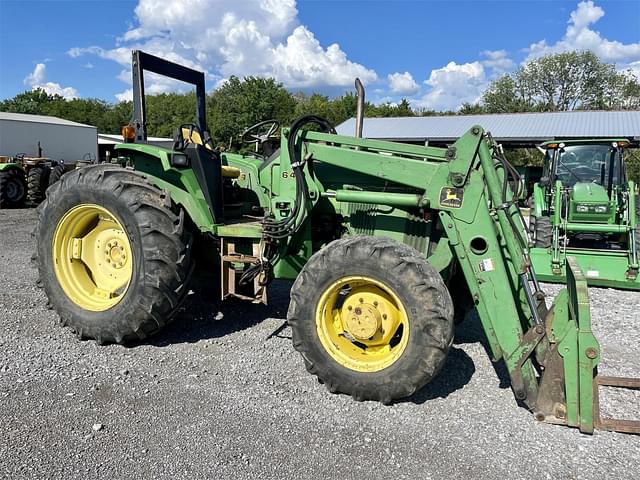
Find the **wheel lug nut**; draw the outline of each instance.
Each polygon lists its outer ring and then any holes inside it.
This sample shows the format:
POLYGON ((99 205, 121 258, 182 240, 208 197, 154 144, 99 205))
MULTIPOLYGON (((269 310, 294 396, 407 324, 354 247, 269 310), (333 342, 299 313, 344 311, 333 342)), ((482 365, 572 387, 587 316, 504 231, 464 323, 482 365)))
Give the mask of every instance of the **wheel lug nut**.
POLYGON ((363 303, 363 298, 359 298, 359 302, 362 303, 363 303))
POLYGON ((350 312, 353 308, 350 304, 347 308, 350 312))
POLYGON ((376 301, 373 302, 374 307, 378 307, 378 302, 376 301))
POLYGON ((383 313, 382 318, 386 320, 387 319, 387 315, 385 313, 384 315, 383 313))

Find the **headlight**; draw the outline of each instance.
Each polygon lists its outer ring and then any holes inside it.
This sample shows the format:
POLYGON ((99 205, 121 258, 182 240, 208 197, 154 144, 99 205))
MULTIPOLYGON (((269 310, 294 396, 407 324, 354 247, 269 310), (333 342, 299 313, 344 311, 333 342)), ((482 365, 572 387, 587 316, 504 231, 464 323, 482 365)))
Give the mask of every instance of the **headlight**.
POLYGON ((596 206, 594 210, 595 210, 595 213, 607 213, 607 206, 596 206))
POLYGON ((577 205, 576 210, 580 213, 588 213, 589 209, 587 205, 577 205))

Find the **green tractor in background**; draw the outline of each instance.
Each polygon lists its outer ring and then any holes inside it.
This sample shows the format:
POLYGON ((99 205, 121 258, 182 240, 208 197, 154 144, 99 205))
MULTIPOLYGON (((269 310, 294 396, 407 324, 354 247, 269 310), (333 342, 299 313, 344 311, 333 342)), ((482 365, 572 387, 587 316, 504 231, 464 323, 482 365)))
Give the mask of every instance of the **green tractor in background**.
POLYGON ((532 242, 531 258, 539 278, 544 281, 565 282, 564 271, 567 255, 574 256, 584 271, 589 285, 640 290, 639 264, 640 232, 637 192, 634 182, 628 179, 624 161, 624 151, 631 143, 626 139, 558 140, 546 142, 540 146, 546 150, 542 177, 533 190, 529 228, 532 242))
POLYGON ((45 198, 47 188, 57 182, 66 171, 65 165, 62 160, 54 160, 42 156, 42 150, 38 141, 39 157, 30 157, 20 153, 14 157, 0 156, 0 209, 30 207, 34 207, 40 204, 45 198))

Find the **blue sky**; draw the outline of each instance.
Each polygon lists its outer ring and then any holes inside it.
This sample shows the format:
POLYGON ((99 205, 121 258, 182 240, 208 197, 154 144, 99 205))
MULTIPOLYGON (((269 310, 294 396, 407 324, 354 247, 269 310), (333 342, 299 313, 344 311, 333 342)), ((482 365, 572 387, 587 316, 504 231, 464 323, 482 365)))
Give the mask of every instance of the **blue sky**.
MULTIPOLYGON (((22 91, 37 87, 69 97, 94 97, 113 102, 130 97, 130 49, 139 48, 207 72, 208 88, 213 88, 230 75, 272 75, 291 90, 318 91, 334 96, 351 89, 356 75, 366 83, 368 99, 378 102, 409 98, 414 106, 437 109, 457 109, 462 102, 475 101, 491 80, 514 69, 525 60, 544 54, 576 49, 589 49, 622 70, 631 69, 640 77, 640 1, 397 1, 249 0, 28 1, 0 0, 0 99, 9 98, 22 91)), ((150 93, 186 89, 181 84, 150 76, 146 88, 150 93)))

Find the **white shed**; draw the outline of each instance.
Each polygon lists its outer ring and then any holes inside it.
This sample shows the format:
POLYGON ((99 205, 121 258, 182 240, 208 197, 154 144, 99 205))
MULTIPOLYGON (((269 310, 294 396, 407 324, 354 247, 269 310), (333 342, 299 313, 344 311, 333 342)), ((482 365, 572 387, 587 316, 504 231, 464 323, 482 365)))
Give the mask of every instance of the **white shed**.
POLYGON ((39 157, 38 141, 42 150, 42 156, 56 160, 63 160, 68 164, 73 164, 78 160, 89 158, 93 160, 97 159, 98 148, 97 141, 97 127, 74 122, 50 116, 23 114, 0 112, 0 155, 7 156, 14 156, 23 152, 26 156, 39 157))

